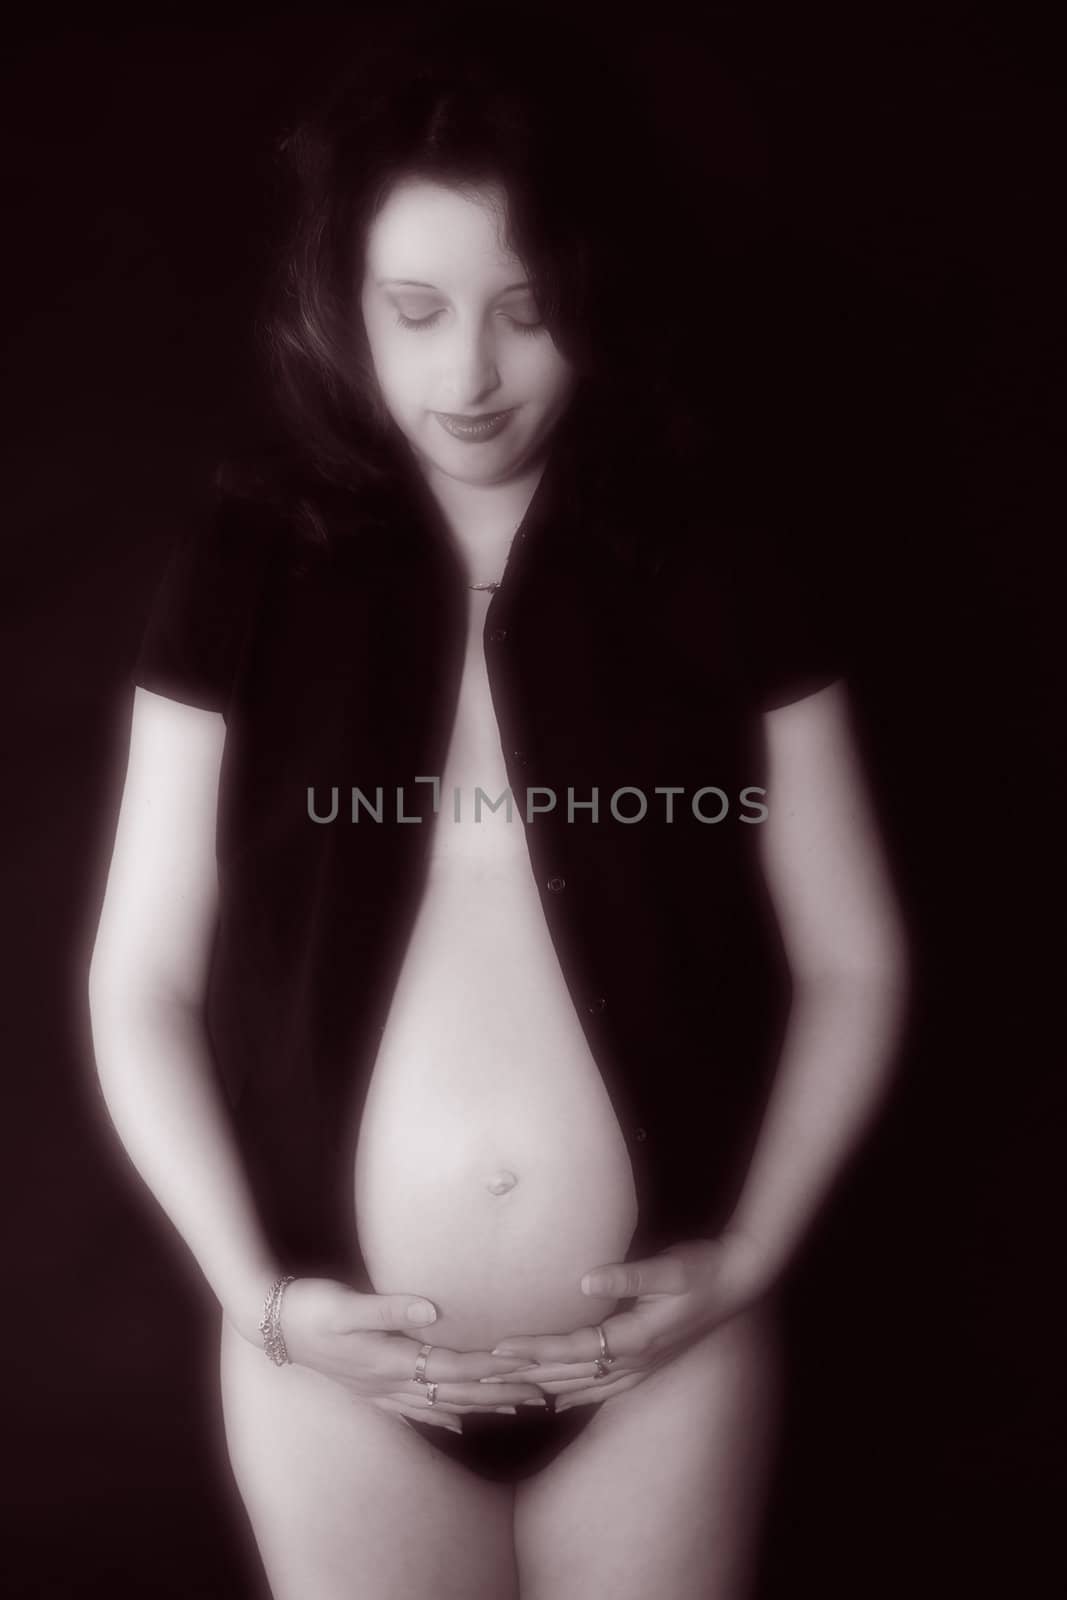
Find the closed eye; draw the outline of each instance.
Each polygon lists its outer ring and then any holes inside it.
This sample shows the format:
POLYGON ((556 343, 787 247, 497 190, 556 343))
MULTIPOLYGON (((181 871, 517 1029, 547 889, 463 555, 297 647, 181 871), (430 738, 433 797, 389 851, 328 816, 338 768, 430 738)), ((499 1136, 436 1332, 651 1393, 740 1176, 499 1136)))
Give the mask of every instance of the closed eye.
MULTIPOLYGON (((407 318, 398 309, 395 314, 398 325, 405 328, 416 330, 427 330, 435 325, 443 313, 438 311, 420 319, 407 318)), ((505 320, 510 323, 515 330, 524 335, 531 336, 540 332, 546 325, 541 321, 529 323, 505 316, 505 320)))

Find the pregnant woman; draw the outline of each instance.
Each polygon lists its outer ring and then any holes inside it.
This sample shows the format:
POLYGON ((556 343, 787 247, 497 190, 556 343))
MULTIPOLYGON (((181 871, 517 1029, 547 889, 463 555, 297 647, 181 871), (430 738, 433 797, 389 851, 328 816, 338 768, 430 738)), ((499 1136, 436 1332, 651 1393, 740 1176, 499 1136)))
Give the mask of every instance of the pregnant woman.
MULTIPOLYGON (((853 742, 838 647, 820 623, 803 556, 737 525, 716 463, 673 444, 642 344, 633 262, 617 278, 620 188, 588 75, 448 46, 449 26, 416 57, 369 51, 287 143, 301 204, 265 327, 286 442, 220 477, 217 513, 174 552, 138 655, 128 771, 90 978, 94 1048, 105 1098, 124 1146, 191 1249, 221 1305, 221 1400, 232 1470, 276 1600, 741 1598, 751 1586, 777 1409, 776 1288, 807 1226, 878 1102, 900 1030, 906 969, 903 935, 853 742)), ((676 291, 700 297, 690 261, 676 291)))

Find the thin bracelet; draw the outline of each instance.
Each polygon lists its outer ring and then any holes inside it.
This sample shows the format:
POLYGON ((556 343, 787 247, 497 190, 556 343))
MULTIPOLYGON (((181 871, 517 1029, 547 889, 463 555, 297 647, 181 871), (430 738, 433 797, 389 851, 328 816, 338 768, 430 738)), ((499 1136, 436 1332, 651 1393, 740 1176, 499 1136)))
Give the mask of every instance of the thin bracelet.
POLYGON ((263 1337, 265 1355, 275 1364, 280 1366, 290 1362, 280 1323, 281 1305, 285 1289, 294 1279, 292 1275, 282 1275, 273 1282, 266 1296, 263 1318, 259 1326, 263 1337))

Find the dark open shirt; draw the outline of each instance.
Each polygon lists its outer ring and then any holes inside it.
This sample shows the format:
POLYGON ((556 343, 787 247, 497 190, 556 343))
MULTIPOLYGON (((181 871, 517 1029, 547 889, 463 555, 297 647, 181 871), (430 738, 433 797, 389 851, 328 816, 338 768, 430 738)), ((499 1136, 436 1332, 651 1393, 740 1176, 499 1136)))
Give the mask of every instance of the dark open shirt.
MULTIPOLYGON (((637 1182, 640 1218, 630 1257, 720 1226, 737 1196, 779 1047, 788 1005, 788 973, 756 854, 766 778, 762 713, 823 687, 842 673, 841 633, 805 555, 720 513, 710 489, 631 461, 610 490, 587 468, 582 428, 564 420, 488 611, 484 635, 488 675, 511 790, 564 978, 621 1125, 637 1182)), ((257 500, 219 492, 215 512, 177 546, 160 582, 131 676, 143 687, 227 717, 217 830, 220 914, 206 1010, 210 1036, 265 1227, 288 1269, 367 1280, 353 1225, 353 1163, 359 1119, 384 1021, 425 882, 435 788, 415 780, 442 775, 465 652, 467 584, 435 503, 415 468, 395 492, 387 525, 364 516, 360 492, 335 490, 325 500, 333 544, 321 551, 300 535, 282 496, 257 500)))

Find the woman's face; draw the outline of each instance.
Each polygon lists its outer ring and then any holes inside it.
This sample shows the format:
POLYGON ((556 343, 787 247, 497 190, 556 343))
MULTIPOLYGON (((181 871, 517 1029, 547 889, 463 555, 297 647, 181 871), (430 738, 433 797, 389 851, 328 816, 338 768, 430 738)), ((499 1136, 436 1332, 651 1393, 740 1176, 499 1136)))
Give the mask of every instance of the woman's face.
POLYGON ((375 372, 386 409, 423 463, 456 480, 484 485, 506 481, 534 460, 568 403, 576 381, 575 372, 539 319, 539 310, 519 262, 500 239, 499 191, 488 189, 471 198, 426 180, 409 180, 395 186, 368 231, 360 303, 375 372))

